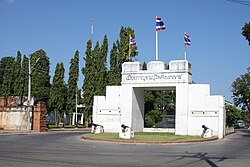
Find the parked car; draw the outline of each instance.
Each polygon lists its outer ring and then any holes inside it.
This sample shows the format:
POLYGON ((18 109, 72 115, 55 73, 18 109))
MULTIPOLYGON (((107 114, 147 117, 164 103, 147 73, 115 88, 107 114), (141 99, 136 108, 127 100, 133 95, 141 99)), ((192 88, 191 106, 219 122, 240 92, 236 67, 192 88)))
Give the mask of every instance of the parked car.
POLYGON ((236 125, 235 123, 235 128, 245 128, 246 125, 245 124, 243 120, 237 120, 236 125))

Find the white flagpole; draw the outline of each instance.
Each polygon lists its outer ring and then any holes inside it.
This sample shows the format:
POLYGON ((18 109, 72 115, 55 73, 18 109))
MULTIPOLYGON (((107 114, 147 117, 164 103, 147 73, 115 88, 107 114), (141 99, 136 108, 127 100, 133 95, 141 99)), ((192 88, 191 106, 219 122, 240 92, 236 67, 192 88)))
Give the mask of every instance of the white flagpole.
POLYGON ((186 49, 186 44, 185 47, 184 58, 186 61, 186 54, 187 56, 186 49))
MULTIPOLYGON (((131 46, 130 42, 131 38, 130 40, 131 36, 130 34, 129 36, 129 60, 130 62, 130 58, 131 46)), ((132 61, 132 58, 131 59, 132 61)))
POLYGON ((158 33, 156 29, 156 61, 158 61, 158 33))

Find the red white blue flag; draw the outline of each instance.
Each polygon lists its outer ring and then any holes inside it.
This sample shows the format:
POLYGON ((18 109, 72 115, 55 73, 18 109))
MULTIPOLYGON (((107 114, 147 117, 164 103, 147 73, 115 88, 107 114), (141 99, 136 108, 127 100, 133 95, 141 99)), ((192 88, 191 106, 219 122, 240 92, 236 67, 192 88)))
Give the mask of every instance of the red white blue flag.
POLYGON ((190 46, 191 44, 190 36, 185 33, 184 36, 184 43, 186 46, 190 46))
POLYGON ((135 46, 136 44, 136 42, 133 36, 130 36, 130 44, 131 46, 135 46))
POLYGON ((166 28, 162 19, 158 17, 156 17, 156 31, 161 30, 165 30, 166 28))

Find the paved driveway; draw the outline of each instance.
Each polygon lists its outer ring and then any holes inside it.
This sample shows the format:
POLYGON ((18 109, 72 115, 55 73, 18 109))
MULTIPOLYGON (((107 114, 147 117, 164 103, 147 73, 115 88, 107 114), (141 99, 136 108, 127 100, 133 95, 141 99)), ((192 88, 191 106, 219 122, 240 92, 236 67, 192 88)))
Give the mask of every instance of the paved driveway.
POLYGON ((233 167, 250 167, 250 130, 239 130, 237 133, 229 135, 224 139, 214 141, 199 143, 170 144, 164 145, 134 144, 129 144, 113 143, 83 140, 79 137, 86 132, 51 132, 35 134, 11 135, 0 135, 0 166, 3 167, 11 166, 24 167, 48 167, 71 166, 75 167, 82 166, 86 166, 90 167, 95 166, 107 167, 126 166, 130 167, 165 166, 177 166, 181 167, 185 166, 196 167, 203 167, 210 166, 214 167, 218 166, 233 167))

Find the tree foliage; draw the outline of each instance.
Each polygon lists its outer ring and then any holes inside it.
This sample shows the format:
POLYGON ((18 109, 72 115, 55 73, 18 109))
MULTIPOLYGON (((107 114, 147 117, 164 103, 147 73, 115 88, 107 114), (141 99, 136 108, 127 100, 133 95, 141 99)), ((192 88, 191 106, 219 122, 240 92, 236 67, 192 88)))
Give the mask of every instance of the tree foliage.
POLYGON ((245 23, 244 27, 242 29, 242 35, 245 36, 246 40, 248 40, 250 46, 250 22, 247 23, 245 23))
POLYGON ((6 97, 12 95, 13 95, 13 85, 15 80, 14 77, 15 62, 15 58, 11 57, 5 57, 1 59, 0 66, 0 76, 1 90, 1 95, 6 97))
POLYGON ((244 122, 249 122, 249 116, 247 116, 247 113, 239 109, 236 109, 238 108, 234 106, 229 104, 226 104, 225 109, 226 107, 226 125, 230 127, 234 126, 238 119, 239 120, 244 120, 244 122))
POLYGON ((35 100, 47 102, 48 98, 49 100, 50 90, 50 77, 49 73, 50 67, 50 63, 49 59, 46 55, 46 52, 42 50, 39 50, 30 55, 31 67, 32 72, 31 74, 32 78, 31 85, 31 95, 35 97, 37 99, 35 100))
POLYGON ((113 43, 113 46, 110 52, 110 70, 108 72, 108 79, 107 84, 110 85, 120 85, 121 83, 121 79, 118 77, 120 76, 119 73, 120 69, 119 71, 118 67, 119 69, 118 64, 119 58, 118 53, 118 49, 116 43, 113 43))
POLYGON ((14 73, 13 75, 15 76, 13 76, 15 80, 14 79, 13 91, 13 95, 18 96, 22 96, 23 92, 22 86, 23 80, 21 73, 21 71, 22 63, 21 65, 22 57, 20 50, 19 52, 18 50, 16 59, 14 63, 14 73))
POLYGON ((148 127, 156 127, 154 126, 162 121, 161 113, 157 110, 152 110, 148 112, 145 116, 145 126, 148 127))
POLYGON ((84 76, 84 81, 83 88, 84 96, 83 100, 85 107, 85 126, 89 126, 87 125, 92 122, 90 120, 92 112, 93 99, 95 95, 102 96, 104 96, 106 92, 107 78, 107 68, 106 66, 107 62, 106 62, 108 51, 108 40, 106 35, 105 34, 102 45, 100 46, 99 42, 97 41, 95 46, 93 50, 92 49, 92 42, 90 39, 87 43, 87 47, 84 60, 85 60, 85 67, 81 68, 84 76))
POLYGON ((155 101, 154 103, 155 109, 157 109, 163 114, 170 115, 174 115, 175 109, 175 91, 167 91, 164 90, 160 91, 156 91, 155 101))
MULTIPOLYGON (((22 56, 19 50, 16 58, 10 57, 5 57, 1 59, 0 64, 0 95, 7 96, 28 96, 28 89, 29 59, 24 55, 22 61, 22 56)), ((49 59, 46 54, 43 50, 39 50, 34 53, 30 55, 31 73, 31 96, 35 96, 38 101, 47 101, 49 97, 50 85, 50 78, 49 74, 50 64, 49 59)))
POLYGON ((26 55, 24 55, 22 61, 22 65, 19 78, 21 93, 22 91, 22 96, 27 96, 28 94, 28 65, 29 67, 28 62, 29 61, 28 58, 27 59, 26 55))
POLYGON ((147 127, 151 127, 155 125, 161 121, 161 118, 157 118, 160 116, 161 117, 164 115, 175 115, 175 109, 176 99, 176 95, 174 90, 145 90, 144 94, 145 108, 145 126, 147 127))
POLYGON ((77 87, 77 83, 79 79, 79 53, 78 49, 75 53, 74 58, 71 59, 70 64, 69 72, 68 87, 67 105, 67 112, 71 114, 74 111, 76 103, 76 93, 78 89, 77 87))
POLYGON ((96 57, 97 62, 95 63, 98 64, 97 68, 97 74, 96 78, 98 78, 97 84, 97 88, 96 93, 95 95, 104 96, 106 92, 107 78, 107 63, 108 45, 108 40, 106 35, 105 34, 103 41, 102 46, 101 46, 99 55, 100 56, 96 57))
POLYGON ((0 95, 9 96, 27 96, 28 94, 28 58, 24 55, 22 60, 22 56, 20 51, 17 52, 17 56, 16 58, 12 57, 5 57, 1 59, 0 64, 0 95))
MULTIPOLYGON (((157 96, 155 95, 156 91, 152 91, 152 90, 146 90, 144 91, 144 101, 146 102, 144 103, 144 112, 146 113, 144 114, 145 115, 145 126, 151 127, 151 124, 153 125, 154 123, 152 123, 151 121, 153 121, 153 119, 150 119, 150 118, 146 118, 149 117, 150 115, 147 114, 156 108, 154 108, 155 97, 157 96), (148 121, 151 122, 151 123, 146 122, 148 121)), ((142 70, 147 70, 147 65, 146 62, 144 61, 143 66, 142 66, 142 70)), ((160 112, 158 111, 158 112, 160 112)), ((151 114, 152 115, 152 114, 151 114)))
POLYGON ((147 70, 147 63, 144 61, 143 63, 142 70, 147 70))
POLYGON ((233 94, 233 100, 235 105, 242 108, 242 110, 244 110, 248 112, 250 112, 250 68, 249 66, 246 73, 241 75, 232 83, 231 87, 231 91, 233 94))
MULTIPOLYGON (((22 60, 21 52, 18 51, 16 58, 10 57, 5 57, 0 60, 0 94, 6 96, 10 95, 27 96, 28 92, 29 66, 29 61, 30 59, 31 73, 31 96, 35 97, 37 101, 42 101, 47 102, 50 98, 49 105, 54 110, 61 111, 63 107, 63 99, 58 99, 54 96, 59 95, 64 96, 59 93, 54 93, 62 90, 63 94, 67 94, 67 104, 69 113, 73 112, 75 105, 75 91, 79 92, 77 88, 77 83, 79 76, 79 52, 75 51, 75 57, 71 59, 69 72, 68 89, 67 91, 61 88, 62 79, 65 76, 57 78, 59 75, 62 76, 63 63, 57 65, 52 87, 50 84, 50 77, 49 73, 50 67, 50 62, 45 51, 41 49, 31 54, 28 58, 24 55, 22 60)), ((108 84, 113 85, 121 85, 121 78, 122 64, 127 61, 131 61, 138 55, 137 46, 129 47, 130 35, 136 37, 133 29, 129 27, 121 27, 118 40, 113 43, 113 47, 110 53, 110 70, 108 71, 107 67, 108 45, 108 39, 105 34, 102 44, 100 45, 98 40, 93 50, 92 47, 92 41, 87 41, 87 48, 85 54, 85 66, 81 69, 84 76, 83 90, 84 96, 83 100, 85 107, 85 123, 90 122, 93 102, 93 97, 96 95, 104 96, 106 92, 106 87, 108 84)))
POLYGON ((91 116, 93 100, 94 84, 93 86, 94 79, 93 75, 94 73, 93 66, 94 68, 94 63, 92 55, 92 42, 90 39, 87 43, 87 48, 85 54, 86 57, 84 58, 85 62, 85 66, 82 68, 82 72, 84 76, 83 88, 82 86, 84 96, 83 100, 85 107, 85 112, 84 116, 85 126, 88 126, 89 120, 89 119, 91 116))
POLYGON ((129 50, 130 36, 136 37, 135 36, 134 30, 130 27, 121 27, 120 32, 120 38, 117 44, 118 45, 118 49, 121 62, 121 65, 124 61, 125 62, 133 60, 131 59, 138 55, 137 46, 132 47, 129 56, 129 50))
POLYGON ((136 37, 135 36, 134 30, 130 27, 121 27, 119 35, 119 40, 116 41, 116 43, 113 43, 113 46, 110 53, 110 69, 108 72, 108 85, 121 85, 121 80, 122 64, 125 62, 132 61, 132 59, 136 57, 138 55, 137 46, 130 47, 129 45, 130 40, 130 36, 136 37))
POLYGON ((56 114, 59 114, 59 122, 61 122, 63 118, 64 113, 66 106, 66 102, 67 94, 64 92, 67 92, 66 83, 65 85, 64 79, 64 75, 65 71, 63 63, 57 63, 55 73, 53 79, 52 85, 50 91, 49 107, 54 110, 56 114))

